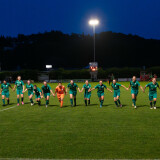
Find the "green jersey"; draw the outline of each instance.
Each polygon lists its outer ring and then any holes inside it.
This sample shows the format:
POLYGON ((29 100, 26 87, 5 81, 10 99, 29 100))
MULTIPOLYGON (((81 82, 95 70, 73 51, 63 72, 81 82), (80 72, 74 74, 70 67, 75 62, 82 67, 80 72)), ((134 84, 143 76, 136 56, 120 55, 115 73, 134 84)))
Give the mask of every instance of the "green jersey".
POLYGON ((37 89, 34 89, 35 95, 39 96, 42 91, 41 92, 40 88, 37 87, 37 89))
POLYGON ((148 87, 149 87, 149 93, 157 93, 157 87, 159 87, 159 84, 156 82, 154 85, 153 82, 150 83, 145 86, 148 87))
POLYGON ((5 92, 9 92, 9 87, 12 86, 8 83, 5 84, 3 83, 2 82, 1 87, 2 91, 5 92))
POLYGON ((73 83, 73 86, 70 82, 67 86, 68 89, 69 87, 70 91, 77 91, 78 85, 75 83, 73 83))
POLYGON ((19 81, 18 79, 15 83, 16 87, 17 85, 17 90, 23 90, 23 88, 24 84, 22 80, 19 81))
POLYGON ((43 85, 41 89, 42 89, 43 93, 50 93, 51 88, 47 83, 47 86, 45 86, 43 85))
POLYGON ((31 83, 30 85, 26 84, 26 89, 27 87, 28 92, 33 92, 34 88, 34 87, 31 83))
POLYGON ((114 90, 115 91, 120 91, 120 88, 121 84, 117 83, 113 84, 113 82, 111 86, 114 90))
POLYGON ((103 84, 101 85, 99 84, 95 86, 95 89, 97 89, 97 93, 104 93, 104 88, 107 88, 107 86, 103 84))
POLYGON ((91 85, 89 83, 88 85, 84 84, 83 87, 85 89, 85 93, 92 93, 87 91, 91 88, 91 85))
POLYGON ((130 81, 131 89, 134 90, 139 90, 140 83, 138 81, 132 82, 134 81, 130 81))

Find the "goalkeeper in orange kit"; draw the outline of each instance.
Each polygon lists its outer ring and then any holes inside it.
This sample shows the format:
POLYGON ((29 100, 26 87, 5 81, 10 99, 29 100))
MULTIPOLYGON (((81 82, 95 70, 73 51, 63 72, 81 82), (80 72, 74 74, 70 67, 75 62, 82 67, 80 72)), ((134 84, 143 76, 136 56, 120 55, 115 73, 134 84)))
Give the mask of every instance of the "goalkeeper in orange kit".
POLYGON ((65 96, 66 92, 65 87, 61 84, 63 83, 59 82, 58 85, 55 90, 55 94, 57 94, 57 97, 61 105, 61 109, 63 105, 64 94, 65 96))

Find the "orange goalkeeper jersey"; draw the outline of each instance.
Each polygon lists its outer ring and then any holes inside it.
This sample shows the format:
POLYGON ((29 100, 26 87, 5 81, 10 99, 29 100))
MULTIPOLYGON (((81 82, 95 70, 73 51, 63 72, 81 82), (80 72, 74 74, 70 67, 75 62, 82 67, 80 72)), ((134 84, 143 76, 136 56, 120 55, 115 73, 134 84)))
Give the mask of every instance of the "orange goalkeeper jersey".
POLYGON ((65 92, 65 87, 63 86, 59 87, 58 85, 55 90, 57 94, 64 94, 65 92))

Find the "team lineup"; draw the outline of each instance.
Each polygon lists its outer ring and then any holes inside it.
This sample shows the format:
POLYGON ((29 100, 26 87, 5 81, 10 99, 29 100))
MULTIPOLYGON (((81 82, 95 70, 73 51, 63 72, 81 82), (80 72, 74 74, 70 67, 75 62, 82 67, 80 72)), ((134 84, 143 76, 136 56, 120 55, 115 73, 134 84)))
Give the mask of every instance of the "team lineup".
POLYGON ((1 85, 1 90, 0 95, 2 95, 2 98, 3 106, 5 106, 5 98, 7 101, 8 106, 10 102, 9 99, 10 94, 9 93, 9 88, 11 88, 14 92, 16 89, 17 95, 17 106, 21 105, 20 104, 20 97, 21 99, 21 104, 24 105, 24 93, 28 91, 28 97, 32 106, 34 105, 33 96, 35 95, 36 102, 37 102, 40 107, 41 103, 41 99, 45 98, 45 106, 48 107, 49 103, 50 95, 53 95, 55 98, 56 94, 60 104, 61 109, 63 106, 63 102, 65 95, 69 94, 71 106, 77 106, 76 101, 77 89, 80 93, 84 92, 84 101, 86 106, 90 104, 91 94, 95 89, 97 90, 97 94, 100 102, 100 109, 103 105, 104 99, 104 89, 108 90, 110 93, 114 92, 113 97, 114 102, 117 108, 118 107, 122 107, 122 105, 120 99, 120 87, 124 87, 127 91, 131 88, 132 105, 136 110, 136 103, 139 90, 139 87, 144 93, 147 86, 148 88, 149 86, 149 93, 150 109, 156 109, 157 93, 157 88, 160 88, 159 84, 156 82, 156 78, 152 78, 152 82, 149 83, 143 88, 140 84, 136 79, 136 76, 133 76, 132 81, 130 81, 130 84, 128 88, 126 86, 119 84, 114 78, 111 85, 111 89, 110 89, 104 84, 103 83, 100 79, 99 84, 92 88, 87 79, 81 90, 78 86, 73 80, 71 80, 66 89, 65 86, 63 86, 61 82, 59 82, 57 88, 56 86, 54 93, 50 86, 45 80, 43 83, 43 87, 42 85, 41 89, 35 85, 31 84, 31 80, 27 80, 26 88, 21 78, 21 76, 18 76, 14 86, 12 89, 12 86, 5 79, 1 85))

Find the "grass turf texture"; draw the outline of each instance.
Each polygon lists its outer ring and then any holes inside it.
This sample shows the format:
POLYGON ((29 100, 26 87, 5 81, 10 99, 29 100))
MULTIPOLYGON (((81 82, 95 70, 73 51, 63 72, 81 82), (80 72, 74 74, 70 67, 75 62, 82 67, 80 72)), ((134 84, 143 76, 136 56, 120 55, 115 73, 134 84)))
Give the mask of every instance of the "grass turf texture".
MULTIPOLYGON (((91 105, 85 108, 83 97, 83 93, 78 93, 77 98, 78 107, 70 107, 69 95, 66 96, 64 100, 64 108, 61 109, 57 98, 51 97, 49 107, 45 109, 45 103, 43 98, 42 102, 43 106, 36 105, 32 106, 28 103, 28 97, 26 92, 25 94, 25 105, 5 110, 3 110, 16 105, 16 93, 11 91, 10 101, 11 105, 10 106, 2 107, 2 101, 0 107, 0 158, 14 158, 18 157, 23 158, 63 158, 74 159, 78 158, 89 159, 125 158, 132 158, 136 159, 145 158, 160 158, 160 130, 159 126, 160 120, 160 112, 159 108, 156 110, 149 110, 148 88, 144 94, 140 89, 137 104, 137 110, 132 107, 131 93, 121 88, 121 101, 124 106, 123 108, 116 108, 113 99, 113 94, 105 90, 105 99, 103 108, 99 108, 99 103, 96 91, 92 91, 91 105)), ((52 89, 56 87, 57 84, 51 84, 52 89)), ((83 83, 78 83, 79 87, 82 88, 83 83)), ((122 83, 128 87, 129 83, 126 82, 122 83)), ((160 102, 158 97, 157 106, 160 106, 160 102)), ((98 83, 91 83, 92 87, 98 83)), ((144 87, 146 83, 140 83, 144 87)), ((37 84, 39 87, 43 84, 37 84)))

